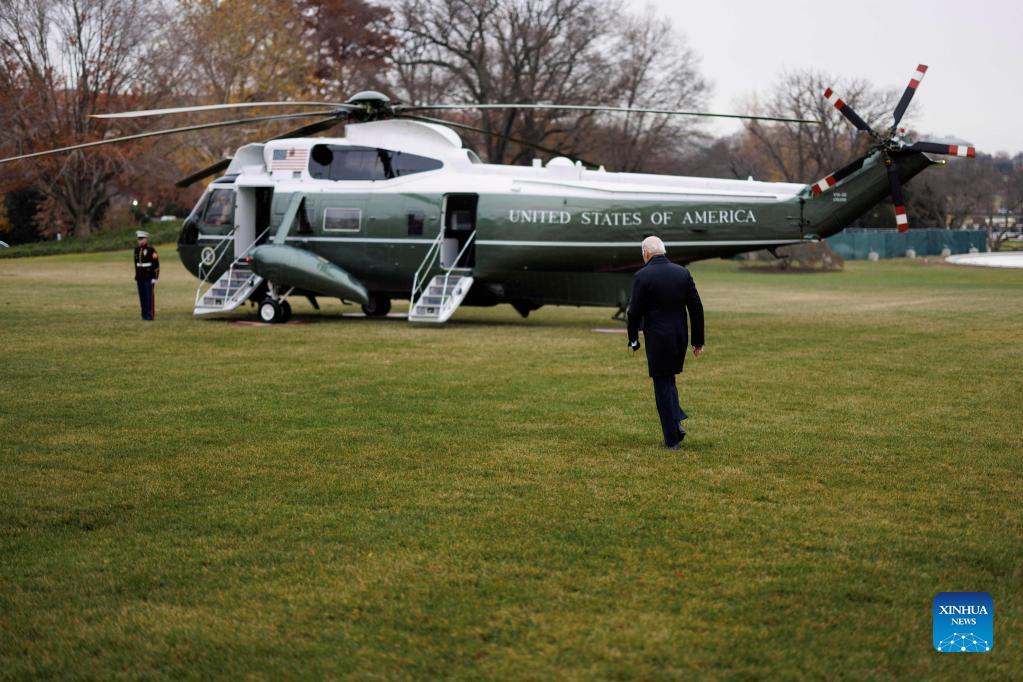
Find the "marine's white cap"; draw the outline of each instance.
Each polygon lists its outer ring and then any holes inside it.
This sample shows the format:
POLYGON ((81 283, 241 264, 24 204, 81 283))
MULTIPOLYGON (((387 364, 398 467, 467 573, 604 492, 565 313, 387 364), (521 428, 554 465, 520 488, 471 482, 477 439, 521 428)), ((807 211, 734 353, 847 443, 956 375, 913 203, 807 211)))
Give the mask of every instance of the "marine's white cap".
POLYGON ((136 231, 136 237, 137 239, 146 238, 146 239, 150 238, 150 234, 148 232, 139 230, 140 231, 136 231))

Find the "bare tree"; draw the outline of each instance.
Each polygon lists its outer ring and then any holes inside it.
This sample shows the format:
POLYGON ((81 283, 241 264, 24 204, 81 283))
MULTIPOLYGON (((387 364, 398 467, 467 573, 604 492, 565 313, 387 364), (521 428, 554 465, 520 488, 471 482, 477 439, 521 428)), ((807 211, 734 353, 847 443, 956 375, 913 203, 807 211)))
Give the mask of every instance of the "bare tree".
MULTIPOLYGON (((762 156, 761 164, 769 169, 770 179, 794 182, 809 182, 829 171, 834 170, 866 151, 871 141, 869 137, 858 132, 822 95, 829 86, 840 94, 872 128, 880 132, 890 127, 892 114, 899 94, 892 90, 879 90, 860 79, 840 79, 812 70, 786 72, 765 96, 751 100, 750 113, 793 118, 812 118, 822 122, 818 125, 783 123, 764 124, 758 121, 747 123, 745 129, 751 143, 749 151, 762 156)), ((902 122, 905 126, 911 119, 908 113, 902 122)))
MULTIPOLYGON (((411 102, 526 103, 592 104, 671 107, 698 105, 707 87, 696 71, 696 59, 666 21, 650 14, 637 18, 624 13, 620 4, 607 0, 402 0, 395 9, 398 46, 395 56, 394 89, 411 102)), ((693 122, 674 121, 662 116, 631 116, 623 120, 584 111, 505 109, 453 114, 464 122, 478 123, 486 132, 507 135, 628 170, 639 169, 677 136, 689 133, 693 122)), ((534 150, 495 136, 471 136, 491 162, 524 163, 536 155, 534 150)))
MULTIPOLYGON (((671 23, 649 9, 642 15, 622 17, 617 23, 612 52, 618 56, 610 71, 605 98, 600 102, 625 107, 697 111, 704 106, 709 89, 708 83, 699 73, 697 57, 671 23)), ((628 171, 665 171, 677 165, 678 157, 683 146, 703 137, 699 130, 701 119, 659 114, 606 114, 599 118, 605 133, 597 139, 602 143, 593 152, 615 170, 628 171)))
MULTIPOLYGON (((412 101, 422 103, 420 82, 424 80, 433 95, 443 92, 446 101, 486 104, 549 102, 574 104, 585 103, 606 64, 597 47, 610 21, 609 7, 589 0, 433 0, 404 0, 395 8, 400 49, 394 57, 398 72, 396 83, 406 88, 402 94, 412 101)), ((553 143, 572 148, 570 137, 584 122, 593 118, 589 113, 567 115, 563 112, 508 110, 482 112, 479 118, 485 131, 507 135, 514 133, 536 143, 553 143)), ((486 136, 480 141, 487 157, 494 162, 523 161, 534 153, 498 137, 486 136)))

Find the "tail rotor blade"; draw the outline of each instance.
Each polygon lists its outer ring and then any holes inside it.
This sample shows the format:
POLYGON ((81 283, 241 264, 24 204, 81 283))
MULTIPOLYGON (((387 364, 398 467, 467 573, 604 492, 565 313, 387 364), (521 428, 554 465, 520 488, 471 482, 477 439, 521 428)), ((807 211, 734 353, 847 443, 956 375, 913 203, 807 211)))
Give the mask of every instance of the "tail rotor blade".
POLYGON ((866 158, 865 156, 852 162, 844 167, 813 184, 811 188, 813 194, 818 195, 825 191, 856 171, 862 167, 866 158))
POLYGON ((890 189, 891 196, 895 210, 896 225, 899 232, 906 232, 909 228, 904 199, 901 186, 901 180, 895 167, 890 159, 886 159, 886 166, 890 189))
POLYGON ((908 145, 905 149, 922 152, 964 157, 975 157, 976 153, 975 147, 966 145, 954 145, 928 142, 924 141, 908 145))
POLYGON ((910 81, 895 109, 894 114, 894 125, 898 126, 914 95, 918 86, 923 79, 927 71, 928 67, 924 64, 920 64, 910 81))
POLYGON ((874 131, 870 127, 861 117, 830 88, 827 88, 824 93, 824 97, 847 119, 859 130, 874 135, 874 131))

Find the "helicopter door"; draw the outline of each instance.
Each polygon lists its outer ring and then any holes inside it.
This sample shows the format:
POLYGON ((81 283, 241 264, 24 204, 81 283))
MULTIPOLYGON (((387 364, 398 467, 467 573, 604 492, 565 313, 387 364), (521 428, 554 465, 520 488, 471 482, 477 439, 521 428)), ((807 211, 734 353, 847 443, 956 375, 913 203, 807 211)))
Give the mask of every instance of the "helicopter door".
POLYGON ((273 187, 237 187, 235 202, 235 257, 241 257, 254 243, 258 239, 265 241, 266 237, 265 233, 270 223, 273 187))
POLYGON ((475 262, 475 250, 472 244, 462 252, 476 228, 477 209, 478 195, 453 195, 445 195, 444 208, 444 238, 441 245, 440 260, 443 267, 472 267, 475 262), (457 258, 461 252, 461 258, 457 258))

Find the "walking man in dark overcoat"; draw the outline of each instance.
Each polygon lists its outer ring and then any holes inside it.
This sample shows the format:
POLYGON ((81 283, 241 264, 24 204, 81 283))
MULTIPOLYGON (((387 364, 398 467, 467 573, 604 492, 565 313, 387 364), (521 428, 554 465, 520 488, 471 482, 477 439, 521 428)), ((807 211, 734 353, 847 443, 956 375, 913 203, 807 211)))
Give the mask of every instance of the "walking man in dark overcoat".
POLYGON ((687 416, 680 406, 675 378, 682 370, 689 339, 690 325, 693 356, 698 357, 704 350, 704 317, 702 304, 693 279, 687 269, 668 260, 664 243, 658 237, 650 236, 642 242, 642 252, 645 265, 635 274, 628 310, 628 336, 630 348, 635 351, 640 348, 639 331, 643 329, 649 373, 653 383, 655 400, 666 448, 677 449, 686 432, 681 423, 687 416))

